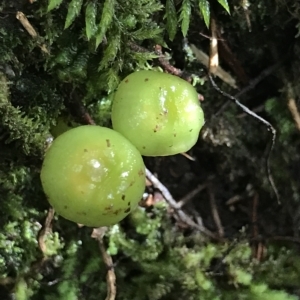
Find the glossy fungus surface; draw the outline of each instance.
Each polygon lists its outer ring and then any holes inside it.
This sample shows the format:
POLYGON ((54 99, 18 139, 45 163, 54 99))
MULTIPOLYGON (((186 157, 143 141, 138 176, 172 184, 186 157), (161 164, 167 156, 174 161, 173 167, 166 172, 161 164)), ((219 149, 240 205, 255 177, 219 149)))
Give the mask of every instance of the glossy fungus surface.
POLYGON ((41 172, 42 185, 49 201, 57 213, 69 220, 88 226, 96 227, 114 225, 125 217, 136 207, 142 196, 145 186, 145 167, 141 155, 133 145, 119 133, 107 128, 96 126, 81 126, 69 130, 55 139, 45 156, 41 172))
POLYGON ((135 145, 142 155, 149 156, 166 156, 188 151, 197 141, 200 130, 204 123, 204 115, 198 99, 198 94, 192 85, 182 79, 172 75, 164 73, 152 71, 139 71, 131 74, 124 79, 120 84, 114 97, 112 109, 112 120, 113 128, 127 138, 131 143, 135 145))

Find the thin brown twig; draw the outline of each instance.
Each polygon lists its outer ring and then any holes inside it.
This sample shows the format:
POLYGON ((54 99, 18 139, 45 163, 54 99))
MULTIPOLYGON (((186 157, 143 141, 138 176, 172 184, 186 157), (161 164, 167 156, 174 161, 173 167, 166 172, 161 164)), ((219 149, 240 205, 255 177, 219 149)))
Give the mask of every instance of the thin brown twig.
POLYGON ((161 65, 165 70, 174 75, 181 77, 183 73, 183 71, 177 68, 176 68, 170 64, 168 60, 166 59, 165 55, 163 55, 162 51, 162 47, 159 45, 155 45, 155 53, 159 56, 158 59, 161 65))
MULTIPOLYGON (((167 59, 165 54, 163 54, 161 45, 155 45, 154 49, 154 53, 157 55, 157 59, 161 67, 167 72, 171 74, 179 77, 185 80, 190 83, 192 82, 192 74, 188 73, 185 72, 178 68, 177 68, 170 64, 169 60, 167 59)), ((128 46, 134 51, 144 53, 149 53, 151 52, 147 49, 142 47, 134 43, 130 42, 129 41, 128 46)), ((198 95, 199 101, 203 101, 204 99, 203 95, 199 94, 198 95)))
POLYGON ((248 28, 249 32, 253 31, 252 30, 252 28, 250 16, 250 11, 249 9, 250 5, 249 1, 244 1, 246 0, 242 1, 241 0, 241 5, 243 9, 246 20, 246 21, 248 28))
POLYGON ((288 83, 287 92, 287 99, 288 97, 287 104, 288 108, 293 118, 297 129, 300 131, 300 114, 296 104, 294 93, 293 89, 290 83, 288 83))
MULTIPOLYGON (((199 32, 200 35, 208 39, 212 39, 212 36, 207 35, 202 33, 203 32, 199 32)), ((219 41, 223 39, 219 38, 218 38, 219 41)))
MULTIPOLYGON (((222 59, 227 65, 234 73, 236 76, 238 81, 242 83, 243 85, 247 85, 249 83, 249 79, 241 63, 237 58, 231 49, 229 45, 225 39, 219 39, 218 38, 219 42, 218 46, 219 54, 222 59)), ((218 31, 218 37, 221 37, 221 33, 222 32, 218 31)))
POLYGON ((30 23, 24 13, 23 13, 19 11, 16 14, 16 18, 17 18, 28 33, 34 39, 38 37, 38 35, 36 31, 30 23))
POLYGON ((260 261, 265 257, 266 253, 266 248, 262 242, 259 242, 257 246, 256 253, 256 258, 259 262, 260 261))
POLYGON ((179 219, 182 222, 198 230, 208 236, 212 238, 217 240, 221 240, 220 238, 210 231, 203 226, 196 223, 187 215, 181 210, 176 201, 171 194, 167 188, 159 181, 157 177, 152 174, 150 170, 146 169, 146 175, 148 178, 152 183, 155 188, 159 189, 167 202, 170 206, 170 207, 174 209, 175 214, 175 218, 179 219))
POLYGON ((149 50, 132 42, 128 42, 128 46, 133 50, 137 52, 146 53, 150 52, 149 51, 149 50))
POLYGON ((214 74, 217 70, 219 65, 218 44, 217 33, 217 27, 216 20, 212 17, 211 16, 210 27, 212 39, 211 37, 210 42, 210 46, 209 59, 209 63, 208 68, 209 72, 214 74))
POLYGON ((253 256, 259 261, 261 261, 265 255, 266 249, 263 243, 257 239, 259 234, 259 232, 257 222, 257 211, 259 200, 259 194, 256 192, 253 198, 252 213, 252 215, 251 220, 253 225, 252 234, 253 240, 257 240, 253 243, 252 250, 253 256))
POLYGON ((107 274, 106 278, 107 284, 107 295, 105 300, 115 300, 117 291, 116 284, 116 278, 112 257, 107 253, 103 240, 106 230, 107 232, 107 227, 102 227, 100 228, 94 228, 91 237, 96 239, 98 242, 100 251, 104 262, 107 267, 107 274))
POLYGON ((91 116, 87 110, 87 108, 83 105, 82 101, 78 95, 75 91, 73 87, 72 86, 70 93, 70 100, 69 98, 67 102, 66 100, 66 106, 70 108, 72 114, 76 117, 80 119, 80 121, 90 125, 96 125, 95 121, 93 120, 91 116))
POLYGON ((218 234, 219 237, 222 238, 224 237, 224 231, 220 217, 218 211, 217 206, 215 200, 215 196, 213 191, 211 185, 208 185, 208 189, 209 197, 211 208, 213 218, 217 228, 218 234))
POLYGON ((194 215, 195 215, 196 222, 199 226, 203 226, 203 220, 199 213, 196 211, 194 211, 194 215))
POLYGON ((44 255, 45 256, 46 256, 47 248, 45 243, 45 239, 47 235, 47 234, 51 233, 52 229, 52 222, 54 215, 55 212, 53 208, 49 208, 44 224, 41 230, 39 231, 38 236, 38 244, 40 249, 44 255))
MULTIPOLYGON (((221 79, 221 80, 229 85, 235 89, 237 88, 236 79, 234 78, 219 65, 215 69, 213 74, 221 79)), ((209 64, 209 56, 204 52, 193 44, 190 44, 189 46, 193 53, 196 59, 207 68, 209 64)))
POLYGON ((53 208, 51 208, 53 207, 49 208, 43 225, 41 229, 39 230, 37 238, 38 244, 39 247, 43 255, 41 258, 39 258, 32 264, 28 274, 29 275, 33 276, 35 274, 39 274, 42 267, 47 260, 49 260, 49 257, 47 253, 47 246, 45 241, 47 236, 47 235, 52 233, 52 221, 54 217, 55 212, 53 208))
POLYGON ((178 208, 182 208, 185 205, 194 197, 208 186, 205 184, 201 184, 203 185, 198 185, 197 187, 187 194, 177 202, 177 204, 178 208))
POLYGON ((85 111, 84 111, 82 116, 83 118, 87 123, 88 124, 92 125, 96 125, 96 124, 92 118, 91 117, 89 113, 88 114, 85 108, 85 111))
POLYGON ((164 197, 172 208, 177 210, 179 208, 177 203, 175 199, 172 196, 169 191, 158 179, 154 174, 153 175, 149 169, 146 169, 146 175, 148 178, 152 183, 155 188, 159 189, 164 197))
MULTIPOLYGON (((253 198, 252 211, 252 215, 251 219, 252 225, 252 236, 255 240, 257 238, 258 234, 257 217, 257 209, 259 196, 257 192, 256 192, 253 198)), ((257 257, 257 249, 258 243, 255 242, 253 246, 252 247, 252 252, 254 257, 257 257)))
MULTIPOLYGON (((28 33, 33 39, 37 39, 39 35, 30 23, 26 16, 23 12, 18 11, 16 14, 16 18, 17 18, 28 33)), ((45 44, 40 44, 38 45, 43 52, 47 54, 50 54, 45 44)))
POLYGON ((236 195, 227 200, 225 204, 229 206, 233 205, 240 201, 242 200, 240 199, 242 199, 240 195, 236 195))
POLYGON ((184 152, 179 154, 181 154, 181 155, 192 161, 195 161, 195 158, 188 154, 184 152))
MULTIPOLYGON (((282 66, 283 62, 286 60, 287 56, 280 60, 279 60, 274 64, 268 67, 261 72, 257 77, 250 81, 248 85, 243 88, 237 93, 234 96, 234 98, 239 98, 243 95, 254 89, 260 82, 270 75, 275 71, 282 66)), ((226 101, 214 115, 215 117, 223 113, 224 110, 230 105, 231 101, 226 101)))
POLYGON ((250 116, 254 118, 258 121, 264 124, 270 132, 271 132, 272 136, 269 146, 268 152, 266 160, 266 171, 269 183, 277 199, 278 204, 281 204, 280 200, 280 196, 276 185, 271 172, 270 161, 272 152, 275 146, 276 138, 277 131, 276 130, 270 122, 265 119, 249 109, 248 107, 243 104, 234 96, 225 92, 221 89, 219 87, 215 82, 210 73, 207 73, 209 79, 214 89, 223 96, 230 100, 230 101, 235 103, 242 111, 246 113, 250 116))
POLYGON ((259 197, 258 193, 256 192, 253 198, 252 213, 252 220, 253 228, 252 232, 253 238, 256 238, 258 235, 257 217, 257 209, 258 205, 259 197))

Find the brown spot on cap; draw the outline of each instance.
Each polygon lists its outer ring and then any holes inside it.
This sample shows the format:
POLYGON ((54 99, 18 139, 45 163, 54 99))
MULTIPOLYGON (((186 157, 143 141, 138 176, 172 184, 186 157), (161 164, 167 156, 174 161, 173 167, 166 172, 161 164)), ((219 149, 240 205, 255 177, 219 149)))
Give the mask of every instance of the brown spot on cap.
POLYGON ((118 215, 121 211, 121 209, 118 209, 112 213, 115 215, 118 215))
POLYGON ((138 174, 139 176, 143 176, 144 175, 144 171, 143 170, 139 170, 138 174))
POLYGON ((65 209, 68 209, 68 206, 66 205, 65 204, 63 208, 65 209))
POLYGON ((159 126, 157 124, 154 129, 154 132, 157 132, 159 130, 159 126))
POLYGON ((145 82, 149 81, 149 78, 145 78, 144 82, 145 80, 145 82))
POLYGON ((176 134, 174 134, 174 137, 176 137, 176 134))
POLYGON ((86 216, 87 215, 86 212, 77 212, 78 215, 82 215, 86 216))
POLYGON ((106 140, 107 147, 110 147, 111 146, 110 141, 111 140, 107 139, 106 140))
POLYGON ((193 129, 190 129, 189 132, 193 131, 193 129))
POLYGON ((124 193, 121 198, 123 200, 125 200, 126 195, 125 197, 124 193))
POLYGON ((130 206, 130 202, 128 202, 127 205, 130 206))
POLYGON ((88 152, 88 150, 86 149, 84 149, 84 152, 88 152))
POLYGON ((125 83, 128 83, 130 81, 127 79, 126 78, 125 83))
POLYGON ((113 205, 111 204, 103 209, 107 210, 105 211, 108 211, 112 209, 113 205))
POLYGON ((125 213, 129 213, 130 212, 130 208, 128 208, 123 212, 125 213))

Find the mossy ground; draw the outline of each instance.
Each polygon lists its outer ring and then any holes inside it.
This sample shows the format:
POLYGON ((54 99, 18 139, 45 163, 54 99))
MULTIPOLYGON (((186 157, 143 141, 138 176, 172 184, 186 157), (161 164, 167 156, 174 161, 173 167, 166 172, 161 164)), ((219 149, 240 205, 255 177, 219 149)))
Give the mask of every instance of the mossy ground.
MULTIPOLYGON (((229 2, 230 16, 226 11, 227 1, 210 0, 210 11, 228 47, 220 40, 219 54, 221 66, 232 74, 241 89, 247 86, 264 71, 280 62, 280 67, 264 75, 258 85, 244 94, 240 100, 274 125, 279 134, 271 158, 271 171, 282 202, 279 206, 269 182, 265 166, 267 151, 271 136, 266 127, 250 116, 245 115, 232 103, 216 117, 218 110, 227 100, 216 92, 205 79, 205 69, 184 47, 187 41, 207 53, 210 33, 205 26, 207 1, 184 0, 180 1, 139 0, 89 1, 19 1, 0 1, 0 293, 1 299, 65 299, 106 299, 106 267, 103 263, 97 243, 91 236, 91 229, 81 227, 55 216, 52 225, 52 231, 46 234, 42 250, 37 240, 49 207, 41 186, 39 176, 43 154, 51 137, 50 130, 60 115, 68 115, 70 122, 87 123, 86 109, 98 125, 110 126, 110 95, 124 76, 135 70, 161 66, 153 49, 154 44, 161 44, 170 56, 172 65, 200 78, 197 89, 205 98, 202 105, 206 115, 206 123, 196 146, 188 153, 196 159, 191 161, 181 155, 165 158, 145 159, 148 168, 154 171, 178 201, 201 184, 206 186, 184 206, 183 210, 195 218, 201 216, 204 226, 214 232, 220 231, 212 212, 218 212, 225 238, 223 242, 212 240, 196 230, 176 221, 168 205, 163 200, 160 192, 149 185, 148 193, 154 196, 156 204, 137 210, 121 223, 110 228, 105 238, 108 251, 113 257, 117 282, 117 299, 127 300, 160 299, 276 299, 280 300, 300 299, 299 233, 300 219, 300 139, 295 120, 298 115, 291 103, 299 107, 299 53, 300 7, 296 0, 235 1, 229 2), (16 17, 18 11, 25 15, 37 34, 32 36, 16 17)), ((238 92, 217 78, 217 82, 227 93, 234 94, 238 92)))

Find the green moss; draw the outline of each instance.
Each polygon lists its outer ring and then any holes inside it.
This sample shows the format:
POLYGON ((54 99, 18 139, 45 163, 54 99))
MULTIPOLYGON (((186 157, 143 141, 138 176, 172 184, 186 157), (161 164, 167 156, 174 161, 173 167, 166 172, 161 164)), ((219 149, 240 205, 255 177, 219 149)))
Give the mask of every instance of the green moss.
MULTIPOLYGON (((239 110, 232 105, 215 119, 215 114, 225 101, 205 81, 204 67, 182 48, 183 37, 208 53, 208 43, 206 26, 211 15, 216 19, 222 35, 251 80, 275 62, 270 50, 274 47, 283 58, 289 50, 289 60, 283 64, 295 91, 295 99, 299 98, 299 40, 299 4, 294 1, 210 1, 108 0, 104 1, 86 0, 16 1, 0 1, 0 248, 0 282, 4 299, 11 296, 18 300, 106 299, 106 270, 97 243, 90 237, 91 231, 57 217, 53 220, 52 229, 45 237, 46 253, 42 253, 38 246, 37 237, 42 226, 49 206, 40 184, 39 174, 43 155, 50 137, 50 130, 62 114, 66 113, 79 122, 72 114, 77 102, 81 102, 99 126, 110 126, 111 97, 121 79, 133 70, 159 67, 152 47, 158 43, 168 49, 170 63, 194 75, 198 90, 205 98, 203 105, 206 115, 206 135, 193 150, 197 162, 191 163, 197 183, 215 177, 220 218, 225 222, 229 213, 224 204, 231 196, 240 195, 243 207, 254 191, 260 195, 259 222, 263 219, 265 223, 260 228, 262 238, 274 224, 287 234, 298 236, 300 196, 298 166, 300 161, 298 132, 286 104, 285 91, 278 72, 269 77, 240 100, 253 108, 264 103, 265 110, 261 113, 278 129, 279 135, 271 161, 271 170, 280 193, 284 208, 277 208, 267 178, 263 160, 269 137, 267 130, 249 117, 238 116, 239 110), (36 38, 31 37, 15 16, 16 11, 22 11, 38 34, 36 38), (246 9, 250 13, 251 33, 246 19, 246 9), (142 46, 150 51, 140 51, 142 46), (268 218, 270 209, 274 214, 268 218), (275 223, 282 217, 281 224, 275 223)), ((261 263, 253 259, 248 236, 237 231, 251 219, 235 214, 237 224, 224 228, 229 238, 226 243, 216 243, 192 229, 180 227, 167 206, 162 202, 153 207, 139 208, 121 223, 110 228, 105 238, 105 242, 114 261, 117 280, 117 300, 158 300, 177 299, 196 300, 266 299, 295 300, 300 278, 299 253, 290 245, 267 244, 268 254, 261 263)), ((196 210, 203 216, 204 224, 214 230, 206 198, 199 197, 183 208, 188 212, 196 210)), ((176 184, 184 189, 185 182, 162 175, 178 195, 176 184)), ((234 72, 220 51, 221 65, 239 80, 239 75, 234 72)), ((225 84, 221 84, 223 89, 233 93, 225 84)))

